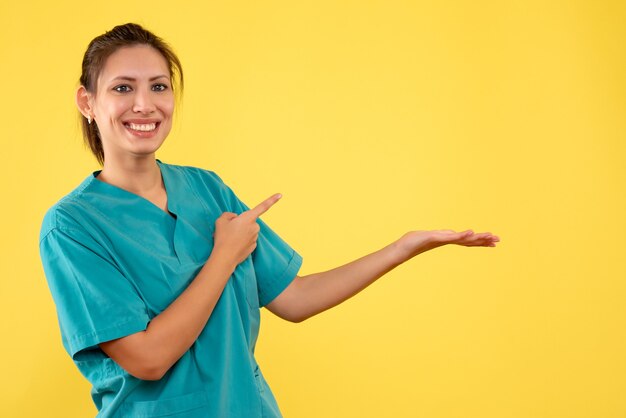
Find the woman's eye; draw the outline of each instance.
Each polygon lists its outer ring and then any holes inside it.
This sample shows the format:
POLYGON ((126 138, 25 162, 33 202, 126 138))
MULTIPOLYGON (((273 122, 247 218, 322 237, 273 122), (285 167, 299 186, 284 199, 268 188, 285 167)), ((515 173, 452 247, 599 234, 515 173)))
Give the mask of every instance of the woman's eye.
POLYGON ((168 87, 167 85, 163 84, 156 84, 153 86, 153 90, 156 91, 165 91, 168 87))
POLYGON ((130 91, 130 87, 127 85, 120 85, 115 87, 114 86, 114 90, 121 93, 130 91))

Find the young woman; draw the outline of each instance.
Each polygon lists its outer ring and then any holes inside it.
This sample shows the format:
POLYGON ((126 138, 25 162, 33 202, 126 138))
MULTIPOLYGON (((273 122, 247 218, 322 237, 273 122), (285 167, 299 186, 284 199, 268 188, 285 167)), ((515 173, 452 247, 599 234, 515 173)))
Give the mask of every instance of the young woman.
POLYGON ((162 40, 134 23, 116 27, 92 41, 85 52, 76 102, 83 117, 84 138, 102 166, 48 211, 41 227, 40 251, 48 283, 56 305, 64 347, 87 379, 93 384, 92 396, 101 417, 281 417, 275 400, 255 360, 254 349, 258 333, 260 306, 285 319, 297 323, 336 305, 359 292, 394 267, 427 250, 447 244, 494 247, 499 238, 489 233, 457 232, 447 230, 410 232, 378 251, 330 271, 297 277, 303 259, 258 218, 282 197, 277 193, 250 210, 215 173, 198 168, 165 164, 154 156, 170 132, 177 90, 183 90, 183 72, 178 58, 162 40))

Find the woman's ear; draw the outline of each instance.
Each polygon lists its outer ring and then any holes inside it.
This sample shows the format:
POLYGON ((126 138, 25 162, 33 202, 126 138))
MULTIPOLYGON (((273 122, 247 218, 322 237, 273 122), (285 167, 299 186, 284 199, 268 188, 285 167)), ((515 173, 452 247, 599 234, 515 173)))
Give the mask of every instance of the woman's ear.
POLYGON ((83 116, 89 120, 93 120, 94 118, 92 106, 91 94, 87 91, 85 87, 81 85, 78 89, 76 93, 76 103, 79 110, 83 116))

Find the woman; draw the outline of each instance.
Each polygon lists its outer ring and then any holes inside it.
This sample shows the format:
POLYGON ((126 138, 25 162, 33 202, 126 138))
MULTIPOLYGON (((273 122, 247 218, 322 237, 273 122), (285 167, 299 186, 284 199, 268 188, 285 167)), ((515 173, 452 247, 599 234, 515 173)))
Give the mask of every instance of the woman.
POLYGON ((398 265, 420 253, 442 245, 494 246, 499 238, 489 233, 443 231, 411 231, 381 250, 333 270, 301 277, 297 276, 303 259, 258 218, 281 198, 277 193, 250 210, 215 173, 197 168, 169 165, 154 158, 171 129, 176 92, 183 87, 183 72, 178 58, 162 40, 134 23, 118 26, 91 41, 85 54, 76 102, 83 117, 83 136, 103 168, 87 177, 78 187, 51 208, 44 218, 39 247, 47 278, 57 309, 64 347, 93 386, 92 396, 101 417, 279 417, 279 408, 253 356, 259 323, 259 307, 264 307, 285 320, 299 322, 343 302, 398 265))

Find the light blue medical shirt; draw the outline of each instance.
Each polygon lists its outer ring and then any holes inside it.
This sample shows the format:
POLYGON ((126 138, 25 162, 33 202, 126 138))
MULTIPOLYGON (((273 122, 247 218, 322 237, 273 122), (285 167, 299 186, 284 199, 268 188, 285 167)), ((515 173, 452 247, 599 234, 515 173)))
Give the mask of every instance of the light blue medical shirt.
POLYGON ((91 393, 100 418, 111 417, 227 418, 281 417, 278 406, 254 358, 254 350, 260 323, 259 308, 269 303, 287 287, 295 277, 302 263, 302 258, 262 221, 255 251, 235 269, 199 338, 159 381, 145 381, 131 376, 100 349, 97 344, 145 330, 150 320, 167 308, 193 280, 211 254, 215 221, 224 211, 240 213, 248 209, 215 173, 198 168, 170 165, 157 160, 167 192, 170 215, 144 198, 97 179, 97 170, 47 212, 41 229, 40 250, 45 273, 57 310, 63 345, 82 373, 93 385, 91 393))

